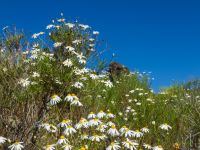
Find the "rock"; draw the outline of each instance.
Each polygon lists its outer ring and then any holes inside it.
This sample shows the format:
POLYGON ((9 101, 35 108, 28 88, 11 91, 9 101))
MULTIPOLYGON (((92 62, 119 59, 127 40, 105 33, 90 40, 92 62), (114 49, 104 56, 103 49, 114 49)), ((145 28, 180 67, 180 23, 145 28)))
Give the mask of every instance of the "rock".
POLYGON ((130 73, 128 68, 123 65, 116 62, 111 62, 113 63, 110 63, 108 72, 110 73, 110 78, 112 82, 114 79, 114 77, 117 77, 124 74, 129 74, 130 73))

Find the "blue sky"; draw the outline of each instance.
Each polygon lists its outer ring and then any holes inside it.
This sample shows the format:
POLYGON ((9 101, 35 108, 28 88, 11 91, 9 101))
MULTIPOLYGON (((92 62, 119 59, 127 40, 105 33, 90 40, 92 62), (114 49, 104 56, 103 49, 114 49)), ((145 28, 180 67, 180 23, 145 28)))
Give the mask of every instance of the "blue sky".
POLYGON ((58 18, 61 12, 63 12, 66 19, 73 21, 77 18, 81 23, 88 24, 93 27, 93 29, 100 31, 100 38, 108 43, 110 51, 110 54, 115 53, 117 56, 116 60, 128 66, 131 70, 148 71, 152 71, 152 74, 155 78, 152 85, 155 90, 161 87, 167 86, 176 81, 186 81, 200 76, 200 67, 199 63, 200 51, 200 1, 196 0, 189 1, 183 0, 131 0, 36 0, 32 1, 22 0, 1 0, 0 19, 0 27, 3 27, 7 25, 15 25, 19 28, 23 28, 28 33, 32 33, 42 31, 45 29, 46 25, 50 23, 52 19, 58 18))

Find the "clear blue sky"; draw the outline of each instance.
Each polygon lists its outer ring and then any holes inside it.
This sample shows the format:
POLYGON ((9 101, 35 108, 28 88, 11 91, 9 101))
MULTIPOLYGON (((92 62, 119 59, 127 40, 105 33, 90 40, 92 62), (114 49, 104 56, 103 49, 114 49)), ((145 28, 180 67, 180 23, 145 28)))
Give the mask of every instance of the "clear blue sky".
POLYGON ((156 90, 159 87, 170 85, 174 81, 186 81, 200 76, 200 1, 198 0, 134 0, 33 0, 1 0, 0 19, 0 26, 2 27, 14 24, 19 28, 23 28, 26 32, 34 33, 43 30, 52 19, 59 17, 60 13, 63 12, 66 19, 73 20, 77 19, 84 24, 88 24, 101 33, 100 38, 106 41, 112 51, 117 54, 117 60, 126 65, 132 70, 136 69, 142 71, 152 71, 155 78, 153 82, 153 86, 156 90))

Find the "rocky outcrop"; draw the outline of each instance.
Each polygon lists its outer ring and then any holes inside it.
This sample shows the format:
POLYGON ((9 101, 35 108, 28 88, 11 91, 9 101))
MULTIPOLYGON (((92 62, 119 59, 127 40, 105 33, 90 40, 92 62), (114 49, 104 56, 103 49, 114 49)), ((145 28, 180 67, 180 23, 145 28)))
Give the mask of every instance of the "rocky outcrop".
POLYGON ((129 73, 129 69, 123 65, 119 63, 115 62, 111 62, 109 66, 109 70, 108 71, 110 74, 110 80, 113 81, 115 77, 117 77, 124 74, 128 74, 129 73))

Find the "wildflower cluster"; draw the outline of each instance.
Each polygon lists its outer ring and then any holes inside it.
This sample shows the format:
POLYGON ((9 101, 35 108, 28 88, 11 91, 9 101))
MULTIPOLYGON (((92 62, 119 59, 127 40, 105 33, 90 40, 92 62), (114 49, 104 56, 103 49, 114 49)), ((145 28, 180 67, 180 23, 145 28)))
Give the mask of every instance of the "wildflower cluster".
MULTIPOLYGON (((112 74, 107 70, 106 66, 100 69, 92 69, 91 65, 94 61, 96 67, 99 60, 95 60, 99 54, 97 50, 99 31, 93 31, 90 26, 76 22, 67 22, 61 13, 61 18, 53 21, 46 28, 45 32, 41 31, 32 35, 34 42, 21 49, 15 47, 13 51, 8 44, 8 38, 0 47, 0 71, 0 77, 3 81, 0 81, 0 105, 0 120, 0 129, 1 133, 0 140, 0 148, 15 150, 29 149, 60 150, 98 150, 100 149, 113 150, 125 149, 130 150, 137 150, 141 149, 148 150, 180 149, 182 145, 186 144, 184 138, 188 140, 188 132, 190 135, 195 127, 191 128, 190 117, 195 113, 199 115, 198 111, 200 98, 198 95, 194 95, 190 90, 171 88, 164 90, 159 93, 154 93, 149 84, 150 78, 149 73, 129 72, 122 74, 112 74), (186 108, 194 108, 192 113, 186 108), (45 43, 45 38, 48 38, 45 43)), ((20 43, 20 38, 10 38, 17 39, 14 43, 20 43)), ((193 117, 193 122, 195 122, 197 117, 193 117)), ((104 63, 100 61, 100 66, 104 63)))

